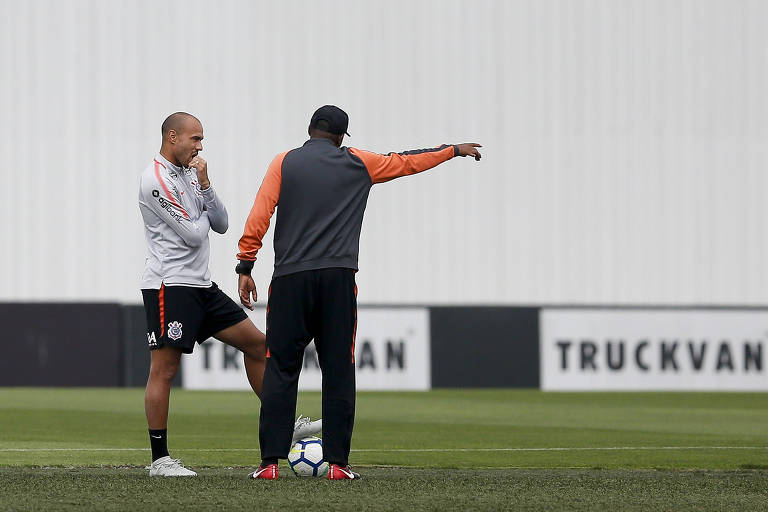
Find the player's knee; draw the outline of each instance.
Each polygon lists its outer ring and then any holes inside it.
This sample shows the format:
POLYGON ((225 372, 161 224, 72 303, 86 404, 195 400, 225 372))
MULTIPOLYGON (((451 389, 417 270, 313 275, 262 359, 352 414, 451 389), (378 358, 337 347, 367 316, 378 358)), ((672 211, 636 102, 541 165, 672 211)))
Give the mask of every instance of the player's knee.
POLYGON ((266 351, 264 343, 255 343, 250 345, 247 350, 248 351, 244 351, 244 356, 252 360, 259 362, 264 362, 266 359, 266 351))
POLYGON ((247 358, 260 361, 265 360, 266 354, 266 336, 257 329, 254 334, 248 337, 248 341, 242 351, 247 358))
POLYGON ((167 362, 161 363, 152 363, 150 370, 150 375, 156 379, 169 382, 172 381, 178 372, 179 367, 179 363, 175 362, 171 363, 167 362))

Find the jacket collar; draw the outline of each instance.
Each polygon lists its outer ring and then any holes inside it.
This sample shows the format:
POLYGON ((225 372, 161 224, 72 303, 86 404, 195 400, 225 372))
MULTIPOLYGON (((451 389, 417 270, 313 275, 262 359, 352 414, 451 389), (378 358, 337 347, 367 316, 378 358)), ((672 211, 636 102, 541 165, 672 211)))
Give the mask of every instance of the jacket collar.
POLYGON ((171 163, 159 153, 155 156, 155 160, 162 164, 167 170, 177 173, 177 174, 182 172, 183 168, 175 165, 171 163))

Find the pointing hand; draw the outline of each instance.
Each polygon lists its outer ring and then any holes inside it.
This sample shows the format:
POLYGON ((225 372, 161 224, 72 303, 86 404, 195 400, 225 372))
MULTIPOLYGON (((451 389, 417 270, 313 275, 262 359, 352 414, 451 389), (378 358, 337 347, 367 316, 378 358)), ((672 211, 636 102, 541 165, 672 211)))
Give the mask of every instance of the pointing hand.
POLYGON ((479 144, 475 143, 465 143, 459 144, 457 146, 459 152, 459 156, 465 157, 466 156, 473 156, 477 162, 481 159, 481 155, 476 148, 483 147, 479 144))

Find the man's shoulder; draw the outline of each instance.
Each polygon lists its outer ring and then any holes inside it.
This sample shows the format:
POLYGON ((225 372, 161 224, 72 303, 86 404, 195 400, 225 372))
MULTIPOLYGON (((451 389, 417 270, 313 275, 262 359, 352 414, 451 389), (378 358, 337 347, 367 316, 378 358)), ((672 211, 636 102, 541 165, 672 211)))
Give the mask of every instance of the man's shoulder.
POLYGON ((160 173, 167 172, 167 171, 163 165, 155 159, 151 159, 146 165, 143 170, 141 174, 142 179, 149 177, 154 177, 159 170, 160 173))
POLYGON ((350 147, 344 146, 341 149, 354 156, 365 155, 385 156, 380 153, 375 152, 370 150, 349 146, 350 147))
POLYGON ((303 146, 298 146, 300 147, 293 148, 282 152, 277 154, 273 159, 275 161, 279 161, 285 158, 288 154, 296 152, 301 150, 303 146))
POLYGON ((365 168, 371 163, 384 156, 370 151, 357 148, 353 147, 345 147, 340 148, 344 150, 351 160, 358 164, 362 164, 365 168))
MULTIPOLYGON (((141 175, 142 181, 149 179, 156 183, 160 180, 171 180, 179 178, 180 174, 178 170, 168 167, 161 161, 155 158, 150 161, 144 169, 141 175)), ((181 175, 183 175, 185 171, 181 171, 181 175)))
POLYGON ((149 193, 153 190, 163 186, 164 182, 169 183, 171 176, 169 169, 156 159, 152 159, 147 165, 142 172, 140 178, 140 189, 142 193, 149 193))
POLYGON ((301 147, 296 148, 281 152, 274 157, 270 163, 270 171, 281 171, 283 163, 288 155, 296 152, 296 151, 301 149, 301 147))

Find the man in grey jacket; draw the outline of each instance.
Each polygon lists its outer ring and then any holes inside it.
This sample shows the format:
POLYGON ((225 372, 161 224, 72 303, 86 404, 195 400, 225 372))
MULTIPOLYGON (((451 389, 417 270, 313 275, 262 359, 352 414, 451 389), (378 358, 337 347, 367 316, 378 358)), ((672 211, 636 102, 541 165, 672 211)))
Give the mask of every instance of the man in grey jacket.
MULTIPOLYGON (((152 457, 149 476, 196 476, 195 472, 184 467, 179 460, 170 458, 167 447, 167 421, 171 383, 179 368, 182 353, 192 353, 195 345, 213 337, 241 351, 248 380, 255 393, 260 396, 265 366, 265 336, 248 318, 244 311, 210 280, 208 229, 224 234, 228 227, 228 214, 210 182, 206 161, 198 155, 202 150, 203 130, 200 121, 189 113, 177 112, 168 117, 162 125, 162 145, 159 153, 147 167, 141 177, 139 204, 144 223, 148 254, 141 286, 147 321, 147 339, 151 356, 151 363, 145 397, 145 410, 148 422, 152 457)), ((295 426, 295 436, 304 437, 321 431, 321 422, 300 417, 295 426)))

